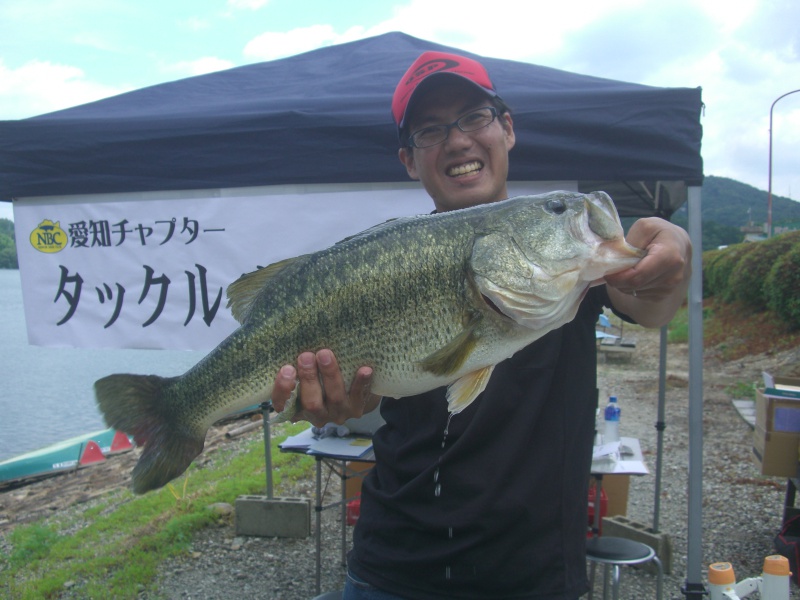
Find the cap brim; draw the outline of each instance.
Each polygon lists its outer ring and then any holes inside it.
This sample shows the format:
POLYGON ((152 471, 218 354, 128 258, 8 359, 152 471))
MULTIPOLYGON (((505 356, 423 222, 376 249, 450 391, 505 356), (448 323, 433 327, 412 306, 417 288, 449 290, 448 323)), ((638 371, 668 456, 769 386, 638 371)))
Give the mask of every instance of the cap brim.
POLYGON ((490 98, 494 98, 498 96, 497 92, 491 89, 485 87, 460 74, 451 72, 438 72, 428 76, 419 83, 411 94, 406 105, 402 118, 398 126, 398 136, 406 126, 408 116, 413 109, 420 98, 422 93, 429 91, 432 86, 437 85, 448 78, 456 78, 469 84, 486 94, 490 98))

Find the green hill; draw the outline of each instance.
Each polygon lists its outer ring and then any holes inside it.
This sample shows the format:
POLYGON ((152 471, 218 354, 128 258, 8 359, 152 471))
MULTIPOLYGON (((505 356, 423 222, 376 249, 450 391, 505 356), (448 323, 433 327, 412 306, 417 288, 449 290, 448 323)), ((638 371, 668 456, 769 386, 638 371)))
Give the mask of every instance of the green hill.
MULTIPOLYGON (((734 244, 743 241, 744 235, 740 228, 752 224, 756 227, 763 227, 767 219, 768 192, 729 178, 710 176, 706 176, 702 188, 701 207, 703 235, 703 250, 715 249, 720 246, 734 244)), ((783 226, 792 229, 800 229, 800 202, 773 194, 773 228, 777 233, 783 226)), ((686 204, 671 217, 673 222, 686 229, 688 221, 686 204)))
MULTIPOLYGON (((702 220, 737 228, 746 225, 751 221, 757 224, 764 224, 767 219, 768 193, 746 184, 724 177, 707 176, 704 181, 702 191, 702 220)), ((800 202, 773 194, 773 226, 777 227, 783 224, 794 224, 796 228, 800 228, 800 202)), ((685 213, 685 206, 678 213, 685 213)))

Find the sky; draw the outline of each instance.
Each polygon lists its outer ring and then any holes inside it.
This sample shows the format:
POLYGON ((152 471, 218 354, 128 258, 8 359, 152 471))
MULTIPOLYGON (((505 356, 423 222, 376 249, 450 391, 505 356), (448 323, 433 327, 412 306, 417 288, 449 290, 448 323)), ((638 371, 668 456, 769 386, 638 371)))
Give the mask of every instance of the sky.
MULTIPOLYGON (((578 73, 660 87, 703 87, 703 148, 704 174, 729 177, 766 191, 769 180, 770 107, 772 111, 772 193, 800 200, 800 26, 800 3, 796 0, 581 0, 494 2, 460 0, 2 0, 0 12, 0 120, 20 119, 89 102, 151 85, 309 51, 313 49, 395 31, 485 56, 527 62, 578 73)), ((0 217, 12 218, 11 203, 0 202, 0 217)))

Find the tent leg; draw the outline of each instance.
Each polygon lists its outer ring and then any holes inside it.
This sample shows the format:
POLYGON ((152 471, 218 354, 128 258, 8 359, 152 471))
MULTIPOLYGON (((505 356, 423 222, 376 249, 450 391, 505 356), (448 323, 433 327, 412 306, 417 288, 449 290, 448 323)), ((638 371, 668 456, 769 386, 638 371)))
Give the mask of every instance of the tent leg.
POLYGON ((660 332, 659 385, 657 419, 655 426, 657 432, 657 442, 656 465, 653 521, 653 529, 654 533, 659 533, 660 502, 663 460, 664 431, 666 427, 665 420, 666 385, 667 339, 667 327, 663 326, 660 332))
POLYGON ((703 584, 696 583, 692 584, 686 583, 681 589, 682 594, 687 598, 695 598, 699 600, 705 600, 708 594, 708 592, 703 584))
POLYGON ((703 404, 703 339, 702 316, 702 239, 701 216, 701 188, 697 186, 688 187, 689 234, 693 246, 691 283, 689 290, 689 423, 688 506, 687 577, 684 595, 695 595, 702 587, 702 470, 703 448, 702 414, 703 404))

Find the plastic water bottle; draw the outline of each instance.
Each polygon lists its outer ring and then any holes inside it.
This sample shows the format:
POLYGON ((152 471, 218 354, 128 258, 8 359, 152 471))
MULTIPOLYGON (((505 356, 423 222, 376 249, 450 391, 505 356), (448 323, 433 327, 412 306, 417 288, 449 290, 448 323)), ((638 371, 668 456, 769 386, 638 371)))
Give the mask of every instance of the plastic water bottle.
POLYGON ((736 582, 734 571, 730 563, 722 562, 711 564, 708 569, 709 595, 711 600, 740 600, 748 598, 754 593, 759 592, 761 600, 790 600, 790 576, 789 563, 786 557, 778 555, 772 555, 765 558, 761 577, 752 577, 736 582))
POLYGON ((611 396, 604 412, 604 429, 603 442, 607 444, 610 443, 620 441, 619 428, 620 415, 621 411, 617 403, 617 396, 611 396))
POLYGON ((736 579, 732 565, 728 562, 719 562, 709 565, 708 570, 709 594, 710 600, 724 600, 731 597, 731 594, 735 594, 736 579))
POLYGON ((762 585, 761 592, 763 600, 788 600, 790 596, 790 579, 791 573, 789 569, 789 562, 786 557, 779 555, 773 555, 765 557, 764 562, 762 576, 762 585))

